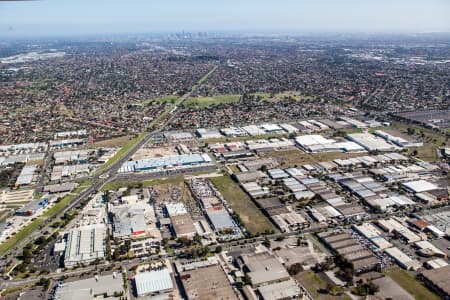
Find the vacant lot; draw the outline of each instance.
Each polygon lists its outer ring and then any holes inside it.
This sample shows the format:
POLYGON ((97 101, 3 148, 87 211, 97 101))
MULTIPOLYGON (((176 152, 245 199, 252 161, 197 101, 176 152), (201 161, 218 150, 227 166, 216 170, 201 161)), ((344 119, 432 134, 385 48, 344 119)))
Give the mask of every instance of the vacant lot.
POLYGON ((392 267, 385 273, 390 277, 398 284, 402 287, 416 299, 419 300, 436 300, 440 299, 438 296, 425 287, 422 283, 411 276, 408 272, 397 267, 392 267))
POLYGON ((262 213, 246 193, 228 176, 223 176, 210 178, 210 179, 215 186, 229 203, 231 207, 239 216, 244 225, 251 234, 263 233, 267 231, 275 230, 274 226, 262 213))
POLYGON ((171 177, 158 179, 154 179, 141 181, 125 181, 121 180, 117 181, 112 181, 105 184, 101 187, 102 192, 103 191, 110 190, 118 190, 119 188, 126 187, 136 187, 142 185, 142 187, 146 187, 163 184, 175 184, 180 183, 184 181, 184 177, 182 176, 175 176, 171 177))
POLYGON ((170 201, 174 201, 178 199, 172 199, 172 194, 173 196, 174 191, 179 191, 179 198, 178 200, 190 199, 192 197, 188 188, 185 183, 186 182, 179 180, 181 181, 170 183, 165 183, 154 185, 153 187, 158 193, 157 201, 165 202, 170 201))
POLYGON ((200 97, 190 98, 183 102, 184 107, 197 107, 202 108, 210 106, 217 105, 223 103, 235 103, 239 101, 240 97, 240 95, 219 95, 221 96, 204 97, 200 97))
POLYGON ((154 158, 166 156, 171 156, 179 154, 175 148, 176 147, 144 147, 146 148, 141 148, 136 151, 137 152, 132 155, 132 160, 137 160, 154 158))
POLYGON ((264 158, 271 157, 275 158, 279 162, 281 167, 290 167, 302 165, 306 164, 310 164, 325 161, 331 161, 335 159, 343 159, 362 156, 367 155, 366 153, 350 153, 334 152, 312 153, 306 153, 299 149, 293 149, 289 150, 273 151, 260 154, 264 158))
POLYGON ((96 170, 94 174, 99 174, 107 169, 123 157, 137 144, 144 138, 145 138, 146 134, 145 132, 142 133, 138 135, 138 136, 131 139, 126 143, 124 145, 118 152, 103 165, 97 170, 96 170))
POLYGON ((195 220, 204 219, 199 203, 196 201, 191 193, 189 188, 184 181, 178 181, 180 182, 158 184, 153 186, 153 189, 159 193, 155 200, 158 202, 164 202, 179 201, 183 202, 191 216, 195 220))
POLYGON ((319 293, 319 289, 327 289, 327 283, 320 275, 313 272, 307 271, 303 271, 293 277, 304 286, 314 299, 326 300, 343 299, 350 299, 347 295, 336 296, 319 293))
POLYGON ((372 281, 379 286, 379 292, 376 294, 384 299, 388 298, 395 299, 414 300, 414 298, 404 289, 400 286, 388 276, 385 276, 372 281))
POLYGON ((96 142, 95 141, 93 147, 106 147, 104 148, 113 147, 121 147, 128 143, 133 137, 128 135, 126 136, 124 136, 110 139, 96 142))

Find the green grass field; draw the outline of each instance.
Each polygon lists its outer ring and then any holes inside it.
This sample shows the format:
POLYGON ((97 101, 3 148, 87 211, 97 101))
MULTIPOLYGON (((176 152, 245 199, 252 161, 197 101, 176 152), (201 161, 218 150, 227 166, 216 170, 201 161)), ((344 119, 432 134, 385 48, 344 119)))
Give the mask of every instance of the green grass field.
POLYGON ((231 207, 239 216, 244 225, 251 234, 263 233, 267 231, 275 231, 276 229, 272 223, 267 219, 250 198, 229 176, 212 177, 210 179, 215 186, 227 201, 231 207))
POLYGON ((198 97, 190 98, 183 102, 183 106, 188 107, 197 107, 202 108, 210 106, 212 106, 224 103, 235 103, 239 101, 240 97, 240 95, 219 95, 221 96, 203 97, 198 97))
POLYGON ((435 294, 427 288, 426 288, 424 284, 412 277, 408 272, 397 267, 392 267, 385 273, 390 277, 398 284, 411 294, 415 299, 420 300, 437 300, 441 298, 435 294))

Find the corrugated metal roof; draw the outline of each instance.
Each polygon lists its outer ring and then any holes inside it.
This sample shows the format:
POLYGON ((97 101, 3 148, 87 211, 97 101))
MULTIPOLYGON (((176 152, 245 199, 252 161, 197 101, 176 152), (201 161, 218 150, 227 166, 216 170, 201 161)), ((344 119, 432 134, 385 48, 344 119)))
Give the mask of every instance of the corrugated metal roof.
POLYGON ((228 212, 223 209, 219 210, 207 210, 206 212, 210 220, 213 225, 215 230, 219 230, 224 228, 228 228, 235 227, 235 225, 228 212))
POLYGON ((137 292, 139 296, 153 293, 166 290, 173 289, 173 283, 168 269, 159 270, 137 274, 135 277, 135 281, 137 292))

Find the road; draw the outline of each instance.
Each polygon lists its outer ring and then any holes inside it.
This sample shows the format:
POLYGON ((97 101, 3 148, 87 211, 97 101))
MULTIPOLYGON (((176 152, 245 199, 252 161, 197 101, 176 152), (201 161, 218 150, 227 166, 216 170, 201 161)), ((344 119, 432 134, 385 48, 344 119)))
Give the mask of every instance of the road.
POLYGON ((44 223, 43 228, 38 228, 29 234, 3 254, 2 259, 10 253, 13 257, 18 255, 24 246, 31 240, 39 235, 40 233, 45 231, 53 220, 55 216, 61 215, 77 206, 80 202, 94 192, 99 190, 102 185, 112 180, 119 169, 125 162, 129 160, 136 151, 148 142, 152 137, 157 135, 163 131, 173 118, 178 107, 199 87, 201 82, 203 82, 212 74, 216 71, 217 66, 214 66, 209 72, 200 78, 197 82, 188 92, 183 95, 171 106, 164 111, 155 121, 151 126, 153 129, 167 114, 171 114, 171 117, 164 122, 156 129, 147 133, 126 153, 119 159, 112 164, 106 169, 91 177, 92 184, 76 196, 74 198, 63 210, 56 213, 45 220, 44 223))
MULTIPOLYGON (((241 246, 250 247, 258 244, 267 239, 274 240, 280 237, 287 237, 308 234, 314 234, 329 229, 345 228, 351 226, 351 224, 345 225, 340 225, 329 224, 325 225, 318 225, 311 227, 290 232, 278 233, 255 237, 246 238, 227 242, 219 243, 223 250, 227 250, 229 251, 241 249, 241 246)), ((45 275, 31 278, 16 280, 6 280, 0 279, 0 289, 10 288, 17 286, 25 285, 37 282, 42 278, 46 278, 57 279, 64 275, 69 276, 78 275, 82 273, 87 272, 106 267, 111 266, 109 262, 103 264, 95 265, 80 269, 45 275)), ((177 257, 189 248, 186 249, 176 250, 171 254, 162 254, 154 255, 143 258, 138 258, 114 263, 113 268, 122 266, 129 270, 136 266, 146 261, 173 258, 177 257)), ((427 213, 435 213, 450 210, 450 207, 445 207, 426 210, 427 213)), ((374 221, 380 218, 378 215, 371 215, 363 221, 374 221)), ((396 215, 393 213, 389 215, 396 215)))
MULTIPOLYGON (((118 170, 125 162, 129 160, 136 151, 148 142, 153 137, 161 133, 172 120, 178 107, 193 93, 200 84, 197 84, 188 92, 181 97, 161 115, 156 119, 160 121, 170 113, 170 117, 157 128, 147 133, 122 157, 98 174, 91 177, 92 184, 76 196, 69 205, 55 215, 64 213, 74 208, 84 199, 94 192, 100 189, 103 184, 118 179, 116 175, 118 170)), ((312 233, 316 233, 329 228, 329 225, 321 225, 287 233, 278 233, 269 235, 243 239, 219 244, 225 250, 235 249, 241 245, 254 245, 261 242, 266 239, 274 239, 281 237, 295 236, 301 234, 312 233)), ((78 275, 82 273, 92 271, 98 268, 111 266, 108 262, 104 264, 95 265, 80 269, 19 280, 7 280, 0 279, 0 289, 30 284, 38 282, 42 278, 48 278, 57 279, 64 275, 69 276, 78 275)), ((18 252, 21 251, 21 246, 25 244, 38 235, 48 227, 53 216, 45 222, 45 228, 36 230, 13 247, 10 251, 16 248, 18 252)), ((117 263, 112 266, 124 266, 129 269, 143 262, 140 258, 117 263)), ((157 259, 177 257, 185 249, 176 251, 170 255, 152 255, 144 260, 153 260, 157 259)), ((203 81, 215 71, 217 67, 215 67, 210 71, 200 80, 203 81)), ((365 221, 370 221, 380 218, 376 215, 371 215, 365 221)), ((429 213, 437 211, 447 210, 449 207, 434 210, 428 210, 429 213)), ((156 127, 158 122, 151 124, 152 128, 156 127)), ((344 227, 344 225, 340 226, 333 225, 332 228, 344 227)))

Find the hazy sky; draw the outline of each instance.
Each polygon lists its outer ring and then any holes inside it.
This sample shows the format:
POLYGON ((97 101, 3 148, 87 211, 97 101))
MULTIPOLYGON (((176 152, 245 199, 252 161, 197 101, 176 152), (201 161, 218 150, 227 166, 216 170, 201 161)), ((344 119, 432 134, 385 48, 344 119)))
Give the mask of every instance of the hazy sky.
POLYGON ((391 32, 450 32, 450 0, 271 0, 126 0, 43 0, 39 1, 0 1, 0 35, 68 34, 179 31, 237 31, 296 31, 301 32, 314 31, 391 32))

